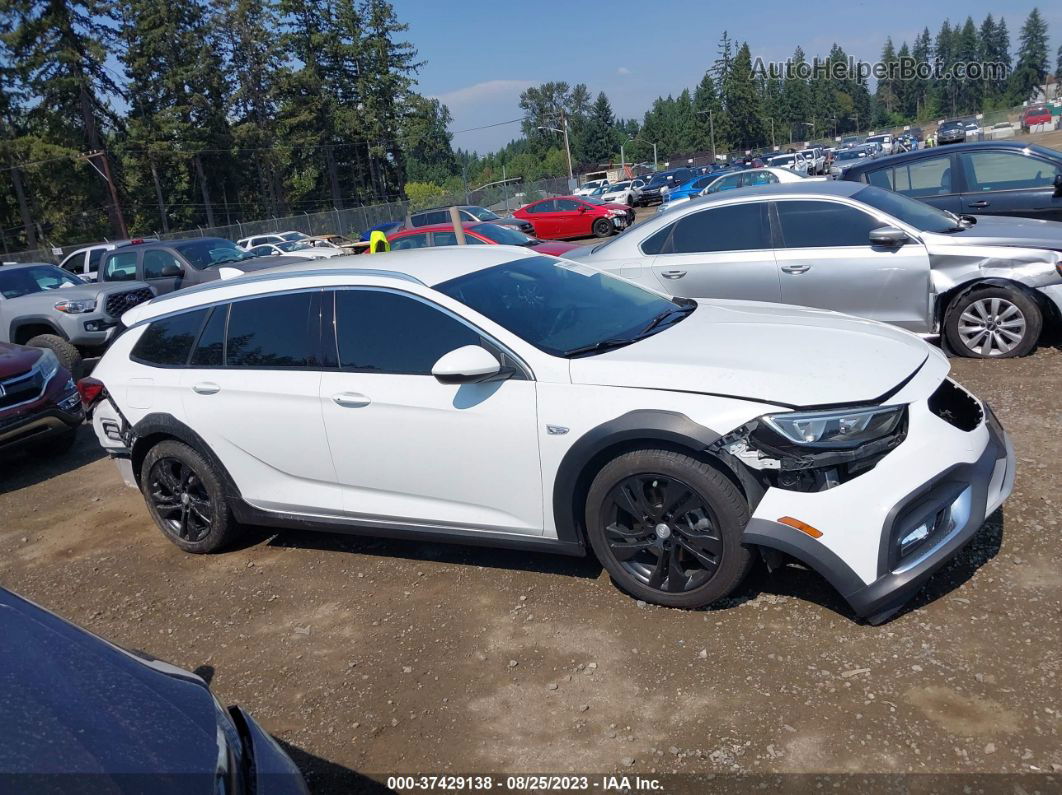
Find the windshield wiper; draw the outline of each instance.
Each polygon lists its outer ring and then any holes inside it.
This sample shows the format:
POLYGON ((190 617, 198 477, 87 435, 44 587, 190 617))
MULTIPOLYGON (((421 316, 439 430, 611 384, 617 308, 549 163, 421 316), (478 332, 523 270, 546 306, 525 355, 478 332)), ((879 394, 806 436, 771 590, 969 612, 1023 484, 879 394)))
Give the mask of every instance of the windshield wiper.
POLYGON ((596 353, 625 346, 637 341, 637 337, 632 338, 613 338, 601 340, 596 342, 574 348, 563 352, 562 355, 566 357, 573 357, 591 353, 596 353))
POLYGON ((684 316, 693 311, 695 305, 684 305, 686 306, 673 307, 666 310, 657 315, 647 323, 639 333, 639 338, 644 336, 670 318, 676 315, 684 316))

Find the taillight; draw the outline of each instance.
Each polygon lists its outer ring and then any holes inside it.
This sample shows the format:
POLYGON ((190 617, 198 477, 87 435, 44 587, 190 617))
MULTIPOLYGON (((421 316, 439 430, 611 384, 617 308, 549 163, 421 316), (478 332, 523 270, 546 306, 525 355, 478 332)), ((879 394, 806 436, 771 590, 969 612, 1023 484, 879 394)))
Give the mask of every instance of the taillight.
POLYGON ((77 383, 77 389, 80 395, 83 407, 87 412, 98 401, 103 393, 105 388, 103 383, 97 379, 89 377, 80 379, 77 383))

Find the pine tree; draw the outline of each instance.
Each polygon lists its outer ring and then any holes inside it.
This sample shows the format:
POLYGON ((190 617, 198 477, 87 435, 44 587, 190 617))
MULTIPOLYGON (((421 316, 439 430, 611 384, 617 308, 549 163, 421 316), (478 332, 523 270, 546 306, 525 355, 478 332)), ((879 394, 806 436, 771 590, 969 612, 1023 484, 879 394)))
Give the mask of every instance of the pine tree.
POLYGON ((720 135, 720 131, 717 126, 722 122, 721 115, 722 108, 712 73, 707 70, 695 90, 693 97, 693 111, 697 133, 695 144, 695 149, 712 151, 714 160, 718 151, 717 147, 725 151, 726 147, 720 135))
POLYGON ((922 32, 916 39, 911 52, 914 66, 916 70, 916 76, 912 82, 911 98, 914 106, 910 114, 913 118, 921 118, 929 115, 930 94, 932 82, 926 74, 932 62, 932 41, 928 27, 925 27, 922 32))
MULTIPOLYGON (((967 76, 956 80, 956 102, 961 113, 973 113, 979 111, 984 100, 983 91, 983 83, 981 77, 974 78, 967 76)), ((955 59, 957 63, 974 64, 979 60, 980 48, 977 29, 971 17, 968 17, 956 38, 956 46, 955 59)))
POLYGON ((1010 37, 1005 18, 1000 18, 995 31, 993 51, 994 61, 1002 66, 993 83, 993 89, 996 96, 1001 97, 1006 93, 1009 82, 1009 76, 1013 63, 1010 48, 1010 37))
POLYGON ((784 121, 788 130, 789 141, 796 139, 803 140, 807 131, 811 128, 811 114, 810 91, 807 80, 802 76, 807 66, 806 57, 802 48, 798 46, 787 64, 788 68, 783 78, 781 101, 784 121))
POLYGON ((1019 45, 1016 65, 1010 80, 1010 94, 1013 101, 1017 103, 1025 102, 1034 96, 1043 85, 1049 70, 1048 51, 1048 36, 1047 25, 1037 9, 1033 8, 1022 27, 1019 37, 1019 45))
POLYGON ((936 37, 934 45, 934 60, 939 76, 934 82, 933 91, 935 103, 940 112, 953 116, 956 112, 956 85, 951 73, 955 62, 956 40, 956 33, 952 28, 949 21, 945 20, 942 24, 941 28, 936 37))
MULTIPOLYGON (((106 66, 107 55, 118 51, 113 9, 107 0, 84 0, 80 2, 53 2, 49 0, 9 0, 5 5, 4 40, 19 81, 34 102, 28 120, 47 143, 80 152, 87 150, 104 153, 94 161, 113 171, 107 136, 121 125, 108 100, 123 93, 106 66)), ((105 184, 87 167, 81 194, 91 206, 106 206, 111 236, 126 236, 126 225, 120 206, 111 199, 105 184)))
POLYGON ((604 92, 600 92, 595 100, 585 124, 579 150, 580 163, 595 164, 609 162, 616 151, 619 144, 614 117, 610 102, 604 92))
POLYGON ((727 79, 722 88, 722 101, 728 120, 728 140, 740 147, 751 148, 761 146, 767 141, 762 106, 762 99, 757 89, 752 68, 752 61, 750 49, 747 43, 742 43, 734 57, 727 79))

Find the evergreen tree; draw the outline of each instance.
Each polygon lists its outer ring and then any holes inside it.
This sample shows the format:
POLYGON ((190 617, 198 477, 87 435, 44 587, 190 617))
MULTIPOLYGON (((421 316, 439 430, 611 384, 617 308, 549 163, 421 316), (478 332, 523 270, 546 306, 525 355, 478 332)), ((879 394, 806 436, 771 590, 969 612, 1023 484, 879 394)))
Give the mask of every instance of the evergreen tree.
POLYGON ((619 142, 613 113, 610 102, 604 93, 600 91, 589 113, 580 143, 579 161, 588 164, 597 164, 609 162, 618 148, 619 142))
MULTIPOLYGON (((956 79, 956 102, 960 112, 965 113, 974 113, 980 110, 984 99, 983 92, 984 88, 981 76, 974 78, 967 76, 956 79)), ((977 29, 971 17, 967 17, 966 21, 956 37, 956 45, 955 58, 956 62, 968 65, 973 64, 978 61, 981 50, 977 29)))
POLYGON ((877 110, 875 124, 890 124, 890 117, 898 105, 898 99, 896 93, 899 81, 890 70, 894 70, 898 61, 896 52, 891 37, 887 37, 882 52, 881 61, 887 72, 878 79, 875 97, 877 110))
POLYGON ((762 99, 757 89, 752 67, 752 61, 750 49, 747 43, 742 43, 738 49, 721 92, 723 105, 728 119, 728 140, 742 149, 762 146, 767 141, 762 106, 762 99))
POLYGON ((1037 9, 1033 8, 1022 27, 1019 37, 1019 45, 1016 65, 1010 81, 1010 93, 1012 100, 1016 103, 1024 102, 1033 97, 1044 84, 1049 70, 1047 25, 1037 9))
POLYGON ((430 182, 441 185, 450 177, 461 172, 459 161, 451 146, 452 137, 447 128, 452 121, 448 108, 437 99, 430 99, 414 94, 409 100, 403 126, 402 139, 406 165, 406 181, 421 182, 430 182))
POLYGON ((928 27, 924 27, 923 31, 916 39, 911 52, 916 75, 911 83, 910 100, 914 105, 909 111, 909 115, 913 118, 921 118, 929 115, 930 97, 932 82, 927 73, 932 63, 932 41, 928 27))
POLYGON ((787 63, 787 69, 782 82, 781 108, 788 133, 789 141, 803 140, 812 126, 811 115, 810 89, 807 81, 803 75, 807 65, 806 57, 802 48, 798 46, 792 57, 787 63))
POLYGON ((693 97, 693 113, 697 132, 694 144, 695 149, 712 151, 714 157, 720 151, 725 151, 726 147, 721 135, 720 129, 722 106, 719 100, 714 78, 710 71, 706 71, 695 90, 693 97))
POLYGON ((993 54, 993 62, 1001 65, 1001 69, 992 84, 995 96, 1001 97, 1006 93, 1009 83, 1009 76, 1013 64, 1010 47, 1010 37, 1005 19, 1001 17, 996 26, 994 39, 993 54))
POLYGON ((934 81, 933 92, 936 107, 940 113, 951 115, 956 114, 956 87, 954 79, 950 76, 955 62, 955 54, 956 48, 955 33, 947 19, 942 24, 941 28, 936 37, 934 47, 934 62, 939 76, 934 81))

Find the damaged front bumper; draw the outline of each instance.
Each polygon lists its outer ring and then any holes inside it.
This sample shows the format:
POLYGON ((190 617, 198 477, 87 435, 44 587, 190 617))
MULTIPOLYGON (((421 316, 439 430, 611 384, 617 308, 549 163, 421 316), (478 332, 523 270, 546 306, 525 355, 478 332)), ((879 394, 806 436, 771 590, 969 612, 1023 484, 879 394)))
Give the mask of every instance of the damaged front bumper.
POLYGON ((826 577, 859 616, 878 624, 892 616, 923 586, 932 573, 956 555, 1013 490, 1015 468, 1013 445, 986 404, 979 424, 966 431, 931 410, 929 401, 923 400, 910 404, 907 438, 869 471, 825 491, 800 492, 770 487, 760 501, 744 533, 744 541, 791 555, 826 577), (792 517, 822 533, 817 538, 778 520, 792 517))

